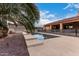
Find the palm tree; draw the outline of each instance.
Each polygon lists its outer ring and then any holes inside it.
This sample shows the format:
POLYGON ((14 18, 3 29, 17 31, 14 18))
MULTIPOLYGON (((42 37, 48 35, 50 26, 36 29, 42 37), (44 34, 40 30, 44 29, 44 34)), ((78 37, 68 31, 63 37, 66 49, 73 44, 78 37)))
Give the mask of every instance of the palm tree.
POLYGON ((39 17, 39 12, 37 6, 35 4, 31 3, 19 3, 21 4, 13 3, 1 3, 0 6, 0 29, 3 31, 1 31, 4 37, 5 36, 6 36, 8 32, 7 20, 8 21, 9 21, 13 22, 16 27, 18 22, 19 24, 23 25, 26 29, 27 31, 28 29, 31 33, 35 30, 34 23, 37 22, 38 22, 40 15, 39 17))

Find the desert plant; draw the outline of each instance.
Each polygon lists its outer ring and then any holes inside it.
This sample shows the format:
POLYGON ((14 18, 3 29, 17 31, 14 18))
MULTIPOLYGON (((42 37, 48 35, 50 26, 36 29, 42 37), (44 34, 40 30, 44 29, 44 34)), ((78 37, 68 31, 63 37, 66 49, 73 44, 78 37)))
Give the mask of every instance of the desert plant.
POLYGON ((18 3, 20 4, 14 3, 0 3, 0 29, 3 31, 1 31, 3 35, 3 36, 7 36, 8 30, 8 26, 7 21, 13 22, 16 27, 18 23, 24 26, 26 29, 27 30, 31 32, 33 32, 35 30, 34 23, 37 22, 38 22, 39 18, 39 13, 38 9, 36 5, 32 3, 18 3))

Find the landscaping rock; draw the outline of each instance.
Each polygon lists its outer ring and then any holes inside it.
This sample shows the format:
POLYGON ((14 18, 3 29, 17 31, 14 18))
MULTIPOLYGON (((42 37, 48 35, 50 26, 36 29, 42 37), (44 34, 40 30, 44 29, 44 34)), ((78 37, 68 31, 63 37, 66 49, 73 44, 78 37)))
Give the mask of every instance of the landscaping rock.
POLYGON ((21 34, 11 34, 5 38, 0 39, 0 56, 29 56, 29 54, 25 40, 24 36, 21 34))

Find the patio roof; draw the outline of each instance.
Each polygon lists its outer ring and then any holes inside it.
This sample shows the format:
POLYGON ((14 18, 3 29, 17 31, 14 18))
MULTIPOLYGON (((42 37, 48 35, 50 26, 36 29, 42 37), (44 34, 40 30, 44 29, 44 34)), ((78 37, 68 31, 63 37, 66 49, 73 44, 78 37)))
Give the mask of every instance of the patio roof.
POLYGON ((49 23, 44 25, 45 26, 52 24, 52 25, 56 25, 60 23, 68 23, 75 22, 79 21, 79 16, 75 16, 77 17, 68 18, 61 20, 49 23))

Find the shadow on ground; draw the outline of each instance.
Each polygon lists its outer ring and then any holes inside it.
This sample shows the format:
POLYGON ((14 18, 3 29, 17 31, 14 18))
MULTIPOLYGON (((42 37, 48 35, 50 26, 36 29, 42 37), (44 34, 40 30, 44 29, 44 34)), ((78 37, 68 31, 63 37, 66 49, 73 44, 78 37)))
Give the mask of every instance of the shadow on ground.
POLYGON ((44 34, 42 35, 46 38, 44 39, 56 38, 60 36, 50 35, 44 34))
POLYGON ((79 33, 78 32, 76 36, 76 33, 65 33, 55 32, 51 32, 54 34, 62 35, 67 36, 78 37, 79 37, 79 33))

